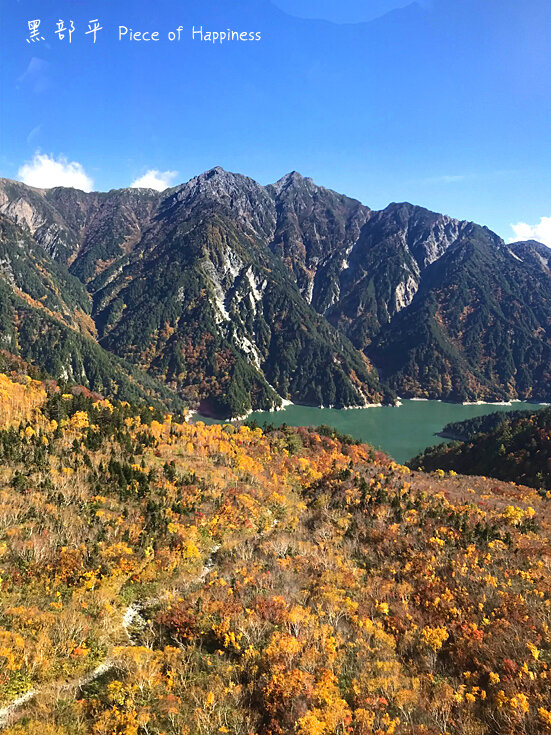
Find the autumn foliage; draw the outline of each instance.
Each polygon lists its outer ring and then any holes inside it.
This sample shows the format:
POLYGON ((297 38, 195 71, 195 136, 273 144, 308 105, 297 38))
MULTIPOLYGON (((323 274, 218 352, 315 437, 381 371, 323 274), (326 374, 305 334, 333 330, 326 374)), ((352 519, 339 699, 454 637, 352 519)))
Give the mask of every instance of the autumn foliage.
POLYGON ((8 735, 209 735, 226 732, 235 735, 471 735, 551 732, 549 499, 530 489, 492 480, 412 472, 368 448, 327 432, 285 429, 266 432, 245 426, 189 424, 152 410, 90 396, 45 392, 40 384, 16 384, 0 376, 4 427, 0 432, 0 708, 33 689, 36 693, 2 721, 8 735))

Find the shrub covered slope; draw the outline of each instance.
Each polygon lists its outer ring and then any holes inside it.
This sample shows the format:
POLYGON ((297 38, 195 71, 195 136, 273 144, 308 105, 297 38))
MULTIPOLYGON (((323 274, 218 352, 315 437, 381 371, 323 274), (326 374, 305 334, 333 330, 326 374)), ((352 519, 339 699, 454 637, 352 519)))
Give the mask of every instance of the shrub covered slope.
POLYGON ((542 733, 551 731, 549 614, 551 606, 548 500, 531 489, 497 481, 412 472, 364 445, 351 443, 328 430, 275 430, 267 433, 247 427, 178 424, 173 417, 92 396, 64 394, 33 379, 0 376, 1 429, 0 434, 0 709, 0 722, 8 735, 203 735, 217 733, 269 735, 422 734, 542 733))

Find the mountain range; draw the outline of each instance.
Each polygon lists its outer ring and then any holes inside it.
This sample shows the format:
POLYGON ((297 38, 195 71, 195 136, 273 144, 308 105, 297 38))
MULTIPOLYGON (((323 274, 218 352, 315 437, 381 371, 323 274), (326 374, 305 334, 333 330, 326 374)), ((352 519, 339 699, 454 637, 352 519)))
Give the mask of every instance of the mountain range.
POLYGON ((250 410, 277 407, 285 400, 307 404, 343 407, 395 401, 397 395, 459 401, 522 399, 549 400, 551 396, 551 250, 534 241, 508 244, 487 228, 403 203, 376 212, 353 199, 321 187, 295 172, 266 187, 247 177, 216 168, 162 193, 146 189, 124 189, 101 193, 62 188, 43 190, 0 178, 0 347, 43 370, 46 374, 128 400, 153 400, 173 409, 189 405, 214 416, 239 416, 250 410))

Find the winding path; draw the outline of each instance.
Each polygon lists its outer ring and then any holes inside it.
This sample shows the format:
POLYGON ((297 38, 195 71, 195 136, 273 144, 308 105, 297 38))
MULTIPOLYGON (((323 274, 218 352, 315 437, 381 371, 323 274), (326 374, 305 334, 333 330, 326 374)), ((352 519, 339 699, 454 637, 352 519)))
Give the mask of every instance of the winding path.
MULTIPOLYGON (((49 688, 55 688, 55 684, 49 683, 38 688, 30 690, 25 693, 0 710, 0 730, 13 723, 13 719, 24 705, 49 688)), ((134 602, 125 609, 121 623, 131 645, 135 646, 140 644, 133 629, 146 627, 147 621, 142 617, 143 603, 134 602)), ((65 683, 59 687, 59 691, 77 691, 85 687, 114 669, 117 665, 111 658, 107 659, 83 676, 70 682, 65 683)), ((215 546, 197 578, 198 581, 203 581, 213 568, 215 563, 217 553, 220 547, 215 546)))

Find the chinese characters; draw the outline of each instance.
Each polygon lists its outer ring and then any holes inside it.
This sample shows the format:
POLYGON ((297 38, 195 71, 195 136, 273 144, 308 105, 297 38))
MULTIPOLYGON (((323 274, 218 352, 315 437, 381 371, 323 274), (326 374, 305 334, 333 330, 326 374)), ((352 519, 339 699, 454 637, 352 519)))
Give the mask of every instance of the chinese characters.
POLYGON ((72 40, 72 33, 74 32, 75 28, 73 20, 69 21, 69 28, 66 27, 64 21, 60 19, 57 23, 57 28, 55 32, 58 36, 59 40, 64 40, 66 32, 68 35, 68 40, 70 44, 72 40))
MULTIPOLYGON (((75 24, 73 20, 66 21, 60 18, 56 23, 56 28, 53 32, 61 42, 67 39, 68 43, 72 43, 72 36, 76 29, 75 24)), ((34 19, 27 22, 29 35, 26 39, 27 43, 35 43, 46 40, 41 33, 41 19, 34 19)), ((103 29, 98 18, 88 21, 88 30, 84 31, 83 35, 90 36, 93 44, 97 43, 98 33, 103 29)))
POLYGON ((42 21, 38 19, 28 21, 29 37, 26 39, 28 43, 34 43, 45 40, 40 34, 39 29, 41 22, 42 21))

